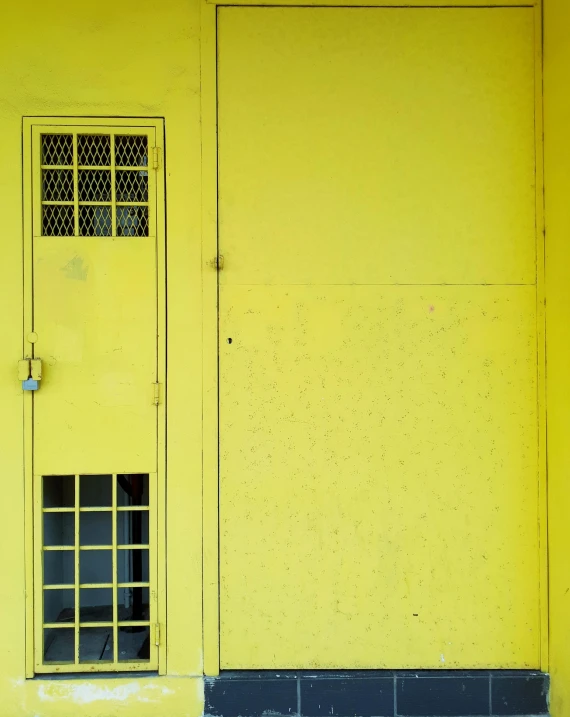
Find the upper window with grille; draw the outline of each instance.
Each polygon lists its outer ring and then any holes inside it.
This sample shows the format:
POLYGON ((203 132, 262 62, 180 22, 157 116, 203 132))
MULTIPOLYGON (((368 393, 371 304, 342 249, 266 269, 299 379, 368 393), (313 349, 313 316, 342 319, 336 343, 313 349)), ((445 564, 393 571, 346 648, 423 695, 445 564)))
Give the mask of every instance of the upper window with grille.
POLYGON ((149 156, 153 151, 147 134, 111 132, 89 130, 85 127, 85 132, 47 132, 40 135, 41 175, 41 223, 39 235, 48 236, 111 237, 138 237, 151 235, 149 209, 149 156))

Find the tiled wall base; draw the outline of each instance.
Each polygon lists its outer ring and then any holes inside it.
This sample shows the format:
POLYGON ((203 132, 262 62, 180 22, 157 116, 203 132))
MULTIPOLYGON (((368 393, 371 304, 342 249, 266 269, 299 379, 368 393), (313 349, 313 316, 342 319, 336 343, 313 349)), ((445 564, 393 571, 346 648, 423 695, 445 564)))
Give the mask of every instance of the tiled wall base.
POLYGON ((273 717, 298 715, 304 717, 483 717, 548 714, 549 677, 545 673, 526 671, 377 671, 223 671, 218 678, 206 678, 205 697, 205 714, 215 717, 273 717))

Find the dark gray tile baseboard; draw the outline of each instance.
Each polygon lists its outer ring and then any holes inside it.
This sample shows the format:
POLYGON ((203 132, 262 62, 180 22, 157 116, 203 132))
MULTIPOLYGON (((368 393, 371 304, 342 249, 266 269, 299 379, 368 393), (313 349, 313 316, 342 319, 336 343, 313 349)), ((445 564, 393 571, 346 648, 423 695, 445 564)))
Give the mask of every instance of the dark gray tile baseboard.
POLYGON ((205 679, 205 714, 214 717, 492 717, 536 716, 548 714, 549 675, 540 672, 508 670, 503 671, 475 670, 440 671, 434 670, 404 671, 371 670, 242 671, 222 671, 219 677, 205 679))

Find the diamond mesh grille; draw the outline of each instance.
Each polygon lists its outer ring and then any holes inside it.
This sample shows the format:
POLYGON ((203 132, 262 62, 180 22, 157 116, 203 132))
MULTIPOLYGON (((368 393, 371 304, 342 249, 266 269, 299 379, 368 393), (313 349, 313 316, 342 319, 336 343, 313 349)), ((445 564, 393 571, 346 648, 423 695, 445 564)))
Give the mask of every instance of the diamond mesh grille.
POLYGON ((96 135, 80 134, 78 137, 78 164, 81 166, 111 166, 111 143, 109 135, 96 135))
POLYGON ((75 146, 73 134, 41 135, 42 172, 41 176, 42 234, 46 236, 74 236, 76 231, 75 222, 77 216, 78 236, 149 236, 149 216, 148 139, 146 135, 115 135, 113 144, 111 134, 83 134, 79 131, 75 146), (78 176, 75 186, 75 172, 78 176), (113 175, 115 184, 113 193, 113 175))
POLYGON ((117 209, 117 236, 148 236, 148 207, 144 206, 119 206, 117 209))
POLYGON ((115 163, 117 167, 142 167, 148 165, 148 148, 146 136, 129 135, 127 136, 115 136, 115 163))
POLYGON ((63 169, 44 169, 42 172, 42 201, 73 201, 74 197, 73 170, 63 169))
POLYGON ((117 201, 124 202, 134 201, 135 202, 144 202, 148 201, 148 173, 145 171, 131 171, 117 170, 116 175, 116 197, 117 201))
POLYGON ((44 205, 42 209, 42 234, 46 236, 74 236, 74 211, 73 206, 67 205, 44 205))
POLYGON ((49 135, 42 135, 41 140, 41 164, 46 165, 69 166, 73 165, 73 136, 70 134, 51 134, 49 135))
POLYGON ((79 202, 111 202, 111 170, 79 170, 78 175, 78 194, 79 202))
POLYGON ((112 210, 111 205, 105 206, 100 206, 80 205, 79 210, 79 232, 80 236, 112 236, 112 210))

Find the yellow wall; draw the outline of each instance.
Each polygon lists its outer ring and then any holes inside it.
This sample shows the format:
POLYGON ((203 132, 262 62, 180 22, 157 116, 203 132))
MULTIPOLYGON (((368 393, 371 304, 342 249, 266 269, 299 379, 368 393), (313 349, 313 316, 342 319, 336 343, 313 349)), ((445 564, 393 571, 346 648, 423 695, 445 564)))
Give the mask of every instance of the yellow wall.
POLYGON ((570 127, 570 94, 568 89, 570 72, 570 5, 567 0, 545 0, 544 13, 545 50, 544 56, 546 262, 546 274, 548 457, 550 606, 550 668, 552 680, 551 709, 553 717, 567 717, 570 713, 570 472, 570 453, 568 449, 570 430, 570 127))
MULTIPOLYGON (((14 4, 3 8, 0 49, 3 94, 0 100, 0 192, 2 212, 0 279, 0 459, 3 493, 0 503, 0 543, 3 547, 0 595, 3 629, 0 657, 0 702, 2 715, 102 715, 120 715, 136 707, 136 715, 160 715, 155 706, 160 702, 169 716, 201 714, 203 700, 202 669, 201 522, 201 369, 200 137, 199 0, 103 0, 90 4, 61 0, 56 5, 40 2, 14 4), (125 116, 164 117, 166 122, 168 202, 168 276, 170 297, 168 353, 170 381, 168 439, 168 676, 154 679, 25 681, 24 520, 22 396, 15 369, 22 350, 22 293, 21 124, 23 115, 125 116), (192 337, 193 351, 188 351, 187 338, 192 337)), ((570 71, 570 7, 567 0, 545 0, 545 85, 548 365, 550 532, 550 619, 553 717, 570 717, 570 595, 567 517, 570 513, 570 462, 566 448, 570 423, 570 384, 568 358, 570 315, 570 181, 570 95, 567 88, 570 71)))
POLYGON ((0 277, 0 464, 3 492, 0 504, 0 543, 3 547, 0 597, 3 631, 0 655, 0 712, 5 716, 74 714, 117 716, 134 704, 138 715, 196 715, 202 712, 202 616, 201 571, 201 376, 200 193, 199 0, 171 0, 161 4, 153 0, 98 0, 97 4, 62 0, 55 5, 39 2, 3 6, 0 49, 3 89, 0 104, 0 135, 2 218, 0 277), (168 243, 167 268, 170 291, 177 301, 170 301, 168 355, 170 376, 177 388, 169 394, 168 453, 168 629, 167 678, 80 681, 25 681, 24 516, 22 394, 15 369, 22 350, 22 115, 164 117, 166 130, 168 199, 168 243), (193 336, 193 353, 187 350, 187 336, 193 336), (165 712, 155 710, 160 701, 165 712))

